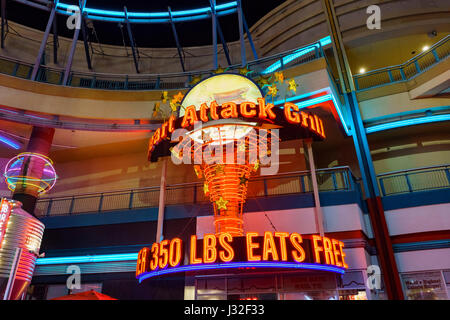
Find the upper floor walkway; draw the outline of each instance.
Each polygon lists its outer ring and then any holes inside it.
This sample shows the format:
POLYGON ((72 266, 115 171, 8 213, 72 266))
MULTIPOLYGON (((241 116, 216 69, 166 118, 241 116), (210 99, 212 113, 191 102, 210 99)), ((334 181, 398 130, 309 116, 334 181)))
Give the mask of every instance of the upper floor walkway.
MULTIPOLYGON (((216 74, 217 70, 208 69, 186 72, 158 74, 121 74, 71 71, 67 86, 78 88, 83 88, 107 90, 184 90, 194 86, 197 80, 216 74)), ((408 81, 416 77, 438 63, 446 59, 450 54, 450 35, 449 34, 428 49, 399 65, 391 66, 359 74, 353 76, 355 87, 358 92, 385 85, 408 81)), ((261 77, 318 59, 326 57, 324 50, 332 42, 329 36, 308 45, 286 51, 282 53, 251 61, 245 66, 239 64, 231 65, 222 71, 237 73, 243 73, 256 80, 261 77), (247 69, 243 71, 243 66, 247 69)), ((0 57, 0 73, 24 79, 30 80, 33 68, 33 64, 6 57, 0 57)), ((55 85, 62 85, 65 68, 52 68, 41 64, 35 81, 55 85)))
MULTIPOLYGON (((387 210, 397 208, 446 202, 450 202, 448 195, 450 191, 450 164, 438 166, 398 171, 379 174, 378 179, 379 185, 387 210)), ((130 211, 158 207, 160 190, 159 186, 128 190, 121 190, 56 197, 49 196, 38 200, 35 213, 39 217, 66 216, 88 213, 104 213, 122 211, 130 211)), ((270 202, 271 197, 306 194, 313 193, 310 171, 297 171, 271 176, 260 176, 249 180, 248 193, 248 199, 266 199, 270 202)), ((319 191, 324 205, 349 201, 349 195, 354 203, 359 203, 362 210, 366 212, 358 177, 354 176, 349 167, 334 167, 336 168, 318 169, 317 174, 319 191)), ((165 196, 165 206, 187 206, 198 205, 202 206, 208 204, 208 199, 203 194, 203 184, 200 182, 166 185, 165 196)), ((283 204, 272 203, 270 207, 282 207, 283 204)), ((307 200, 303 205, 314 205, 307 200)), ((298 202, 292 206, 302 206, 298 202)), ((204 214, 210 214, 209 210, 204 214)))

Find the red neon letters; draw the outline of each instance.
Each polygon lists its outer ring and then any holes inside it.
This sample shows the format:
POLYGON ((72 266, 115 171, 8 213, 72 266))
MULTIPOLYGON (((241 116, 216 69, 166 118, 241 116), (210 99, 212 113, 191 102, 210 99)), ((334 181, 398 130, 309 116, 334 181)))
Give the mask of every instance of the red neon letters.
MULTIPOLYGON (((277 232, 265 232, 263 236, 255 232, 247 232, 244 237, 233 237, 230 233, 210 234, 205 234, 202 240, 198 240, 196 235, 191 235, 187 265, 224 263, 244 261, 252 262, 277 261, 281 262, 312 263, 332 265, 347 269, 348 265, 345 260, 346 255, 343 250, 344 242, 317 235, 303 238, 299 233, 277 232)), ((164 240, 159 243, 155 243, 149 248, 143 248, 139 253, 136 268, 136 276, 145 273, 167 268, 172 268, 184 263, 181 258, 185 256, 182 250, 183 244, 181 239, 177 238, 170 240, 164 240)))
MULTIPOLYGON (((186 109, 180 125, 183 129, 193 126, 197 121, 206 122, 213 120, 237 118, 250 118, 264 120, 276 120, 277 115, 274 111, 276 109, 273 103, 266 103, 265 98, 257 98, 258 103, 250 102, 243 102, 238 105, 233 102, 226 102, 219 106, 216 101, 212 101, 209 105, 206 103, 202 103, 198 112, 194 105, 188 106, 186 109)), ((299 125, 316 133, 323 138, 325 137, 323 122, 317 115, 300 110, 298 106, 287 101, 284 105, 284 117, 289 124, 299 125)), ((161 127, 156 130, 150 140, 148 152, 151 153, 156 145, 166 138, 170 138, 170 134, 175 130, 175 122, 176 118, 173 114, 167 121, 163 123, 161 127)))

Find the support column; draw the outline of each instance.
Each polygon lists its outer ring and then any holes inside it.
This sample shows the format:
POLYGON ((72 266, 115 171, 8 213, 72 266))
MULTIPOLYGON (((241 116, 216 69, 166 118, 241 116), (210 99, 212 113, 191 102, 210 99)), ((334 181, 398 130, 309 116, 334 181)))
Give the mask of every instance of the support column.
POLYGON ((131 50, 132 48, 132 53, 136 71, 136 73, 139 73, 139 69, 137 57, 135 49, 135 45, 134 38, 132 32, 130 23, 128 17, 127 9, 125 5, 124 9, 125 17, 127 28, 128 35, 130 40, 131 50))
POLYGON ((68 60, 65 67, 64 76, 62 84, 67 86, 69 78, 74 55, 75 53, 76 46, 79 36, 80 30, 79 28, 75 28, 75 29, 70 50, 68 60))
POLYGON ((184 62, 182 54, 182 50, 177 33, 175 25, 173 21, 171 9, 172 8, 168 7, 169 16, 171 24, 172 30, 175 40, 179 57, 180 62, 182 69, 183 72, 185 72, 185 69, 184 62))
POLYGON ((243 67, 247 65, 246 57, 246 53, 244 37, 244 29, 243 16, 242 5, 241 0, 237 0, 238 5, 237 9, 238 13, 238 19, 239 29, 240 39, 241 59, 241 63, 243 67))
POLYGON ((57 22, 57 16, 55 16, 53 22, 53 58, 54 64, 57 64, 58 62, 58 41, 57 22))
MULTIPOLYGON (((51 128, 38 127, 34 126, 32 131, 27 148, 27 152, 31 152, 45 156, 48 156, 51 147, 55 129, 51 128)), ((12 198, 19 201, 23 204, 22 208, 30 214, 34 215, 34 211, 39 192, 39 188, 32 184, 28 184, 26 180, 22 181, 18 181, 12 198)), ((36 158, 29 158, 22 166, 22 176, 29 177, 41 178, 44 170, 45 163, 43 160, 36 158)))
POLYGON ((55 6, 53 6, 50 15, 44 34, 44 36, 41 42, 40 48, 34 64, 30 80, 36 80, 37 75, 41 62, 43 54, 44 53, 47 42, 50 32, 50 28, 52 27, 54 18, 55 18, 56 10, 55 6))
MULTIPOLYGON (((223 35, 222 29, 221 29, 219 21, 216 15, 215 14, 215 8, 213 5, 213 0, 210 0, 210 4, 212 12, 214 12, 214 17, 213 17, 215 20, 217 31, 221 40, 222 46, 229 66, 232 64, 231 61, 229 54, 229 50, 227 44, 223 35)), ((217 48, 216 51, 217 53, 217 48)))
POLYGON ((383 207, 378 186, 365 130, 362 120, 355 92, 355 88, 351 71, 347 58, 344 44, 342 38, 337 17, 331 0, 322 0, 322 3, 333 44, 333 50, 339 75, 341 87, 346 103, 351 115, 351 127, 354 144, 363 183, 366 203, 367 203, 372 226, 381 269, 383 273, 386 290, 389 299, 396 300, 403 300, 404 298, 398 270, 386 221, 383 207))
POLYGON ((215 0, 210 0, 211 10, 212 26, 212 30, 213 50, 213 68, 214 70, 218 68, 218 58, 217 39, 217 26, 216 13, 216 9, 215 11, 216 4, 215 0))
POLYGON ((325 227, 322 208, 321 207, 318 186, 317 181, 315 161, 314 160, 312 148, 312 139, 308 139, 304 141, 307 147, 308 157, 311 175, 311 179, 313 187, 314 200, 315 204, 315 219, 317 231, 323 238, 324 232, 325 227))
POLYGON ((159 203, 158 214, 157 227, 156 238, 155 242, 159 242, 163 240, 163 224, 164 218, 165 202, 166 182, 167 164, 167 160, 165 157, 162 161, 162 166, 161 175, 160 186, 159 203))
POLYGON ((2 50, 4 47, 5 31, 4 33, 6 18, 6 0, 1 0, 1 46, 2 50))
POLYGON ((86 24, 85 20, 83 16, 81 16, 81 28, 83 37, 83 41, 85 50, 85 54, 88 67, 89 70, 93 70, 92 69, 91 59, 89 51, 88 37, 86 29, 86 24))
POLYGON ((255 46, 252 38, 251 33, 246 22, 246 20, 244 14, 242 14, 243 22, 244 29, 246 33, 252 50, 253 54, 255 60, 258 60, 258 54, 257 54, 255 46))

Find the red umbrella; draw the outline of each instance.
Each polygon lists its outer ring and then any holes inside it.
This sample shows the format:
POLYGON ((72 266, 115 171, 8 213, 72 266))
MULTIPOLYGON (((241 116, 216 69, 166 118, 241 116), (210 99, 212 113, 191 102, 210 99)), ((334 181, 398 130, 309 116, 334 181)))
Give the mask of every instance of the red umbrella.
POLYGON ((80 293, 72 294, 67 295, 56 298, 50 299, 53 300, 118 300, 107 295, 91 290, 89 291, 81 292, 80 293))

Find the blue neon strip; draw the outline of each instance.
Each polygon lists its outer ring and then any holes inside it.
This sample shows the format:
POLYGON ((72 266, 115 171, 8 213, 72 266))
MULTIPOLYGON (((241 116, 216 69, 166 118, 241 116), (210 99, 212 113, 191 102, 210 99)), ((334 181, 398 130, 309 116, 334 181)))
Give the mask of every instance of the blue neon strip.
POLYGON ((329 94, 322 96, 307 100, 308 101, 303 101, 299 103, 297 103, 297 105, 299 108, 303 108, 316 104, 327 101, 331 100, 331 95, 329 94))
POLYGON ((11 147, 17 150, 18 149, 20 148, 20 145, 16 143, 8 138, 4 136, 0 135, 0 142, 2 142, 10 147, 11 147))
MULTIPOLYGON (((122 19, 113 19, 116 18, 125 18, 125 14, 123 11, 105 10, 85 7, 83 11, 85 13, 93 18, 102 18, 96 16, 102 16, 105 18, 113 18, 110 20, 105 21, 122 21, 122 19)), ((188 10, 172 11, 172 15, 174 18, 181 17, 191 17, 196 15, 200 18, 209 18, 209 12, 211 12, 211 7, 205 7, 196 9, 188 10)), ((160 21, 164 22, 169 21, 169 12, 126 12, 129 18, 153 19, 154 18, 168 18, 160 21)), ((229 9, 235 9, 231 11, 235 13, 237 6, 237 2, 233 1, 215 6, 217 14, 222 14, 229 13, 229 9)), ((68 14, 67 9, 74 5, 63 3, 57 3, 57 11, 63 14, 68 14)), ((140 20, 139 20, 141 22, 145 22, 140 20)))
MULTIPOLYGON (((146 19, 130 18, 127 20, 131 23, 152 24, 165 23, 169 23, 171 22, 170 18, 152 18, 146 19)), ((100 16, 92 14, 87 14, 85 17, 92 20, 110 22, 126 22, 125 18, 117 17, 108 17, 100 16)), ((211 18, 209 14, 204 14, 200 15, 197 15, 173 18, 173 22, 183 22, 199 20, 203 19, 207 19, 211 18)), ((223 16, 234 13, 238 10, 234 8, 234 9, 225 10, 218 13, 217 16, 223 16)), ((59 12, 64 14, 64 12, 57 11, 59 12)))
MULTIPOLYGON (((300 109, 323 102, 332 100, 331 96, 332 95, 328 94, 326 95, 325 95, 307 100, 296 103, 296 104, 299 108, 300 109)), ((286 99, 286 102, 289 102, 298 99, 297 97, 292 97, 288 99, 286 99)), ((276 102, 275 105, 282 104, 280 103, 284 103, 284 101, 280 102, 276 102)), ((285 107, 280 107, 278 108, 282 109, 285 107)))
MULTIPOLYGON (((315 44, 306 48, 300 49, 299 49, 293 53, 282 58, 283 65, 285 65, 301 56, 313 51, 317 48, 319 48, 319 45, 315 44)), ((261 74, 265 75, 266 74, 271 73, 281 68, 282 65, 280 60, 271 65, 261 72, 261 74)), ((328 36, 319 40, 320 44, 322 47, 327 45, 331 43, 331 38, 332 37, 328 36)))
POLYGON ((174 268, 169 268, 141 274, 138 278, 140 283, 144 280, 153 277, 173 273, 191 271, 208 270, 230 268, 244 268, 248 267, 269 268, 278 268, 299 269, 316 270, 332 272, 343 274, 345 273, 345 269, 329 265, 314 264, 308 263, 300 263, 278 262, 229 262, 231 263, 208 264, 203 264, 182 266, 174 268))
POLYGON ((278 100, 274 102, 274 105, 280 105, 286 103, 284 102, 289 102, 302 99, 305 98, 321 93, 326 92, 328 92, 328 88, 324 88, 316 91, 310 92, 300 95, 290 97, 286 99, 278 100))
POLYGON ((55 264, 78 263, 101 262, 124 261, 128 261, 137 260, 138 256, 138 253, 127 253, 123 254, 113 254, 103 255, 81 256, 58 257, 50 258, 38 258, 35 265, 51 265, 55 264))
POLYGON ((18 167, 19 170, 23 162, 23 158, 18 158, 11 166, 10 168, 12 169, 13 168, 16 166, 17 163, 18 167))
MULTIPOLYGON (((301 109, 312 105, 327 101, 332 100, 334 106, 342 123, 344 129, 347 135, 351 135, 350 134, 340 107, 336 100, 336 99, 332 93, 325 95, 315 98, 307 100, 295 104, 301 109)), ((274 105, 280 105, 286 103, 284 102, 289 102, 301 99, 310 96, 326 91, 327 93, 330 88, 323 89, 297 96, 290 97, 284 100, 275 101, 274 105)), ((283 109, 283 106, 278 108, 283 109)))
POLYGON ((441 115, 427 116, 418 118, 402 120, 382 124, 373 126, 366 128, 366 133, 372 133, 380 131, 386 130, 415 125, 430 123, 450 120, 450 114, 444 114, 446 115, 441 115))

